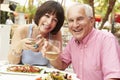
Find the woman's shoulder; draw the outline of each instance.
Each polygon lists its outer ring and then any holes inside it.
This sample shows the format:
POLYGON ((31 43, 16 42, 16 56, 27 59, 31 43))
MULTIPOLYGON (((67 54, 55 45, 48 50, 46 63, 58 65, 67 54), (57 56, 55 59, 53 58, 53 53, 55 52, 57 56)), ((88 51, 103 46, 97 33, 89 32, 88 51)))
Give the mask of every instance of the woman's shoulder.
POLYGON ((18 25, 18 26, 15 31, 16 34, 21 34, 22 36, 22 34, 26 35, 28 33, 29 29, 29 26, 31 25, 18 25))
MULTIPOLYGON (((17 32, 23 33, 28 32, 31 25, 30 24, 28 25, 18 25, 18 27, 16 29, 17 32)), ((33 26, 34 26, 34 25, 33 24, 33 26)))
POLYGON ((18 25, 17 30, 23 31, 28 29, 29 27, 29 25, 18 25))

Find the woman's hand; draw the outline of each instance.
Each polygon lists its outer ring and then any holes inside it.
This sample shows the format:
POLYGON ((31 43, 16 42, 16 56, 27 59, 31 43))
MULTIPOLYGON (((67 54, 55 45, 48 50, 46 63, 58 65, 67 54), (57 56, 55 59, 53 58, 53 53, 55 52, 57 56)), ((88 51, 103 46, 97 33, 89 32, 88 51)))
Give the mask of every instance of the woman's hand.
POLYGON ((26 39, 22 39, 20 42, 20 46, 21 44, 22 49, 27 50, 35 50, 34 46, 36 42, 35 41, 34 39, 30 38, 24 38, 26 39))
POLYGON ((34 49, 37 49, 40 53, 42 48, 44 44, 44 42, 47 40, 45 38, 40 35, 38 35, 35 40, 34 49))
POLYGON ((42 46, 43 48, 44 42, 46 39, 44 38, 40 35, 39 35, 35 38, 37 39, 30 38, 26 38, 21 40, 18 47, 20 47, 25 50, 31 50, 35 52, 37 52, 41 51, 42 46))

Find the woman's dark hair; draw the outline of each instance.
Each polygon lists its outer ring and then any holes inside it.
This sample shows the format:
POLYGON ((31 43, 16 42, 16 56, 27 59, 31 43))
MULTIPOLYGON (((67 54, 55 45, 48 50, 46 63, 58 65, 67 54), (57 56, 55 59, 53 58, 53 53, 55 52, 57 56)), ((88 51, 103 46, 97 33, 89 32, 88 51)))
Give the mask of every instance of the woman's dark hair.
POLYGON ((34 21, 37 26, 39 23, 40 18, 43 16, 47 13, 51 14, 51 13, 56 15, 56 16, 58 20, 56 27, 50 32, 50 33, 54 35, 59 31, 62 26, 64 22, 64 17, 65 19, 64 14, 64 10, 61 4, 55 1, 46 1, 46 2, 42 4, 42 5, 38 7, 34 17, 34 21))

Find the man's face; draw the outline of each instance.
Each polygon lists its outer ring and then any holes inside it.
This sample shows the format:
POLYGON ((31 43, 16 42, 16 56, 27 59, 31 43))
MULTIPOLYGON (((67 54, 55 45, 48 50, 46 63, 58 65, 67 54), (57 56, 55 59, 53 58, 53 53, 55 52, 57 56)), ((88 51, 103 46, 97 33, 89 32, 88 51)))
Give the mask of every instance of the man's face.
POLYGON ((88 35, 91 31, 93 27, 94 21, 94 19, 90 17, 87 16, 83 7, 77 6, 73 6, 75 7, 71 7, 68 12, 67 16, 68 20, 68 23, 69 29, 72 34, 77 40, 81 40, 88 35))

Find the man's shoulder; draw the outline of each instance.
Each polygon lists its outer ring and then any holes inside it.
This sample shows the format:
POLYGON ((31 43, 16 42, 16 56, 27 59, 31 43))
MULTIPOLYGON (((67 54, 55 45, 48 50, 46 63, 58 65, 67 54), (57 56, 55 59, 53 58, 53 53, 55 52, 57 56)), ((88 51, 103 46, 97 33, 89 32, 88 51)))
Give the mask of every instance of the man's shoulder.
POLYGON ((114 35, 110 32, 100 30, 96 30, 96 35, 100 37, 114 37, 114 35))

